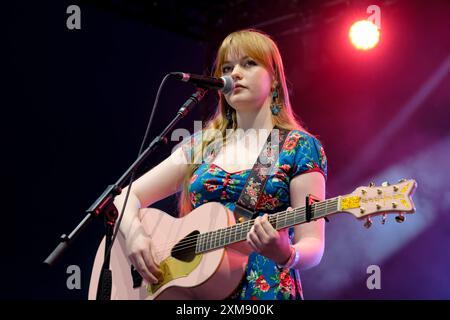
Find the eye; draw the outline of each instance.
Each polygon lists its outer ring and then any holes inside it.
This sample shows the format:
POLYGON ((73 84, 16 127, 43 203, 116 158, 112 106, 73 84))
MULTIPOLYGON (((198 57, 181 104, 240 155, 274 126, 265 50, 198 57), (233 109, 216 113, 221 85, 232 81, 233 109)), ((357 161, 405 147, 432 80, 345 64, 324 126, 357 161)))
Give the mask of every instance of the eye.
POLYGON ((249 59, 245 61, 244 64, 245 67, 255 66, 258 64, 253 60, 249 59))
POLYGON ((225 74, 231 72, 231 67, 229 66, 223 66, 222 69, 222 73, 225 74))

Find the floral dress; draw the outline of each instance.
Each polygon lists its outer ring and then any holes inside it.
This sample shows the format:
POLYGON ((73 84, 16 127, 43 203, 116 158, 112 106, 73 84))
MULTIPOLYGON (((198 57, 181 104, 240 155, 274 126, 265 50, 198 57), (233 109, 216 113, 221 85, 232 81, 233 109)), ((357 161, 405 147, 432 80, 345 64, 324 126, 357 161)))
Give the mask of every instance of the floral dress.
MULTIPOLYGON (((322 173, 326 179, 327 171, 327 162, 323 147, 319 141, 310 134, 297 130, 292 130, 288 134, 277 161, 270 174, 257 209, 259 215, 275 213, 287 209, 290 205, 289 183, 296 176, 304 173, 316 171, 322 173)), ((298 271, 294 269, 279 270, 274 262, 263 256, 253 252, 249 257, 245 274, 241 283, 234 294, 229 298, 247 300, 288 300, 303 299, 302 290, 298 271)), ((206 159, 198 167, 191 178, 189 190, 191 202, 194 209, 205 203, 213 201, 221 203, 233 211, 251 170, 244 170, 233 172, 227 172, 222 168, 206 159)), ((195 145, 197 138, 195 133, 191 139, 191 144, 184 144, 183 149, 188 160, 192 155, 190 146, 195 145)), ((289 235, 292 243, 294 234, 293 228, 289 228, 289 235)))

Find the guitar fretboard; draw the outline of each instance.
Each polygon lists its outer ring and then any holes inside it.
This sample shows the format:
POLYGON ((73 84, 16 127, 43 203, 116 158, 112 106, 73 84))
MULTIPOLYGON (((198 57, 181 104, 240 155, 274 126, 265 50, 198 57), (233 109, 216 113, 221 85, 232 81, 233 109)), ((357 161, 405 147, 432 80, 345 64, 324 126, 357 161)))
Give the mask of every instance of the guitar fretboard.
MULTIPOLYGON (((217 230, 204 233, 198 235, 196 246, 196 253, 199 253, 208 251, 223 247, 227 245, 245 240, 248 233, 253 225, 254 220, 248 220, 248 221, 217 230)), ((307 222, 306 211, 306 207, 301 207, 288 211, 282 211, 275 214, 269 215, 269 221, 276 230, 279 230, 307 222)), ((316 220, 339 211, 339 203, 340 197, 337 197, 318 202, 312 204, 311 209, 311 220, 316 220)))

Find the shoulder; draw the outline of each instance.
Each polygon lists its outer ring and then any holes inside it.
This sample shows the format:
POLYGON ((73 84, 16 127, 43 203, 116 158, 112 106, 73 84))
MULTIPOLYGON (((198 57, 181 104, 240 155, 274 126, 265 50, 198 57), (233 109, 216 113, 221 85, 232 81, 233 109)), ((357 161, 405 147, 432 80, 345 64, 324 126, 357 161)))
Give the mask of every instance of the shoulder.
POLYGON ((327 172, 327 160, 323 146, 319 139, 310 133, 300 130, 291 130, 287 135, 281 151, 282 162, 290 164, 293 168, 292 177, 302 173, 313 171, 321 171, 326 178, 327 172))
POLYGON ((285 151, 289 151, 295 149, 304 148, 311 149, 309 148, 318 149, 323 149, 321 141, 316 137, 308 132, 297 129, 289 131, 286 137, 285 144, 284 142, 283 149, 285 151))

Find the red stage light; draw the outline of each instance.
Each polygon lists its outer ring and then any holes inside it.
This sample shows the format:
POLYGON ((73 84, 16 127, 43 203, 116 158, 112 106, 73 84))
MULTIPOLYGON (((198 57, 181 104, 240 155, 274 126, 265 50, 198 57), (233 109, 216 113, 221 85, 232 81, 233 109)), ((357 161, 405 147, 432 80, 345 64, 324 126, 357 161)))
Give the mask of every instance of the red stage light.
POLYGON ((378 27, 373 23, 367 20, 362 20, 354 23, 351 27, 349 31, 349 36, 350 40, 355 47, 360 50, 366 50, 371 49, 377 45, 379 41, 380 37, 380 33, 378 27))

